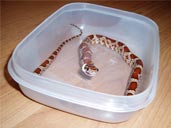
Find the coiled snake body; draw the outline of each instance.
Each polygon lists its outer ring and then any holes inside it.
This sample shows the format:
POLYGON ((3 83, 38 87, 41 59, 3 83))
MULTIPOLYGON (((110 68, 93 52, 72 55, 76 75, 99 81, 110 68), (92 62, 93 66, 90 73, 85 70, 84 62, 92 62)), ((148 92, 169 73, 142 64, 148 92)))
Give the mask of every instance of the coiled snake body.
MULTIPOLYGON (((80 60, 81 68, 85 75, 86 75, 91 77, 96 75, 96 74, 99 70, 94 64, 92 61, 92 52, 90 49, 89 44, 99 44, 103 45, 112 50, 113 50, 121 55, 123 59, 132 69, 129 79, 128 78, 127 88, 125 92, 125 95, 130 96, 130 95, 134 95, 138 86, 139 81, 142 74, 143 67, 143 63, 141 59, 139 58, 129 50, 129 49, 125 44, 121 42, 107 37, 102 35, 89 35, 83 40, 79 47, 80 55, 80 60)), ((65 44, 66 44, 73 39, 74 39, 82 35, 82 30, 78 27, 76 25, 70 24, 80 30, 80 34, 79 34, 68 39, 61 43, 57 49, 50 55, 48 59, 43 62, 39 67, 34 70, 34 73, 41 75, 54 60, 65 44)))
POLYGON ((107 37, 102 35, 88 35, 83 41, 80 46, 80 58, 81 62, 82 70, 86 75, 91 76, 95 76, 96 74, 99 70, 94 64, 92 61, 92 53, 89 47, 89 44, 99 44, 103 45, 120 54, 124 60, 132 69, 130 76, 130 77, 128 80, 127 91, 126 89, 125 95, 134 95, 136 91, 140 77, 141 77, 143 68, 143 63, 141 59, 139 58, 129 50, 129 49, 125 44, 121 42, 107 37))

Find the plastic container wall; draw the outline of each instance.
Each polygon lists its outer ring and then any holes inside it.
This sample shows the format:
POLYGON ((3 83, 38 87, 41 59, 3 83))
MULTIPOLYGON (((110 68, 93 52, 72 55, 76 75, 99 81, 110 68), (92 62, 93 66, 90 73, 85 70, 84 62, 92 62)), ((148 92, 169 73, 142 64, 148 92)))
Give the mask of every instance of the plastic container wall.
POLYGON ((23 91, 25 95, 37 101, 52 107, 93 119, 108 122, 120 122, 129 119, 133 113, 147 106, 151 102, 154 97, 156 92, 159 60, 159 38, 157 25, 151 20, 143 16, 133 13, 96 5, 84 3, 72 3, 74 4, 69 4, 59 9, 49 17, 32 32, 17 46, 9 62, 8 67, 10 73, 14 80, 16 80, 20 85, 21 90, 23 91), (72 23, 77 25, 82 29, 84 33, 82 37, 76 40, 79 44, 83 38, 89 34, 95 33, 99 33, 103 35, 123 41, 133 52, 143 60, 144 66, 143 79, 139 93, 130 97, 119 95, 113 95, 94 91, 74 86, 66 81, 66 82, 56 80, 34 74, 31 72, 44 61, 56 48, 58 42, 59 43, 71 36, 79 32, 68 25, 72 23))

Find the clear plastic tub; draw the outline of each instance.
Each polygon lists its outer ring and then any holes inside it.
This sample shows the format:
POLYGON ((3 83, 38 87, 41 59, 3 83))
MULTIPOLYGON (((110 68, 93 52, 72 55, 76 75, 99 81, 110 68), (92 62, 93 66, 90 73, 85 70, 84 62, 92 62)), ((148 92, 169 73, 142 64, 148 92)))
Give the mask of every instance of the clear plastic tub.
POLYGON ((143 16, 133 13, 111 8, 85 3, 73 3, 64 6, 51 15, 23 40, 21 42, 16 48, 8 64, 8 70, 14 80, 18 82, 20 87, 24 94, 34 100, 52 107, 82 116, 101 121, 110 122, 112 123, 126 121, 137 111, 147 106, 152 101, 155 96, 156 92, 158 76, 159 58, 159 34, 157 25, 151 20, 143 16), (100 34, 123 41, 131 50, 134 53, 142 59, 144 63, 143 77, 136 95, 132 96, 124 96, 123 94, 130 71, 130 69, 117 54, 114 54, 109 50, 100 46, 93 46, 93 50, 95 63, 99 66, 100 70, 99 74, 92 79, 85 79, 79 72, 78 47, 82 40, 88 35, 93 33, 100 34), (61 42, 78 33, 78 30, 70 26, 71 23, 75 24, 83 29, 83 36, 67 44, 53 63, 41 76, 32 73, 34 69, 40 65, 57 47, 61 42))

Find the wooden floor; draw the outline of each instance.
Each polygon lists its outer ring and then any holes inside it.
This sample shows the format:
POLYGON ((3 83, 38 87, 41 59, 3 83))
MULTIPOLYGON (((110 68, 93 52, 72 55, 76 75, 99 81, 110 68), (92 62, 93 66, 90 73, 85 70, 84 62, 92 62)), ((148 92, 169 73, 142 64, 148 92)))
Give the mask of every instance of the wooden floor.
POLYGON ((7 63, 10 56, 13 50, 19 42, 39 24, 52 13, 60 7, 68 2, 5 2, 1 3, 2 8, 1 9, 2 13, 1 22, 1 51, 0 72, 0 78, 1 82, 0 87, 0 98, 1 104, 0 123, 2 128, 8 128, 12 127, 23 128, 87 128, 171 128, 171 2, 102 2, 95 2, 95 3, 111 7, 134 12, 144 15, 154 20, 158 24, 160 31, 160 62, 159 77, 157 95, 153 102, 146 108, 140 111, 132 117, 129 121, 121 123, 116 124, 112 124, 100 122, 88 119, 74 115, 51 108, 35 102, 28 98, 23 95, 18 86, 16 82, 12 80, 7 70, 7 63))

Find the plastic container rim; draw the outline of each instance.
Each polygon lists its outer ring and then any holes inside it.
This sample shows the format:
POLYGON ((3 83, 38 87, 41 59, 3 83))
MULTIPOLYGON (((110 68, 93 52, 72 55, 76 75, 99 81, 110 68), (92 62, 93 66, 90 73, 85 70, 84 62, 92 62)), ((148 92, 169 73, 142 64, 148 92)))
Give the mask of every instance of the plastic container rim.
MULTIPOLYGON (((129 96, 122 96, 107 94, 99 92, 97 92, 90 90, 78 87, 76 87, 72 85, 65 83, 49 79, 41 76, 37 76, 37 75, 30 72, 19 66, 19 64, 15 61, 14 56, 17 50, 25 41, 31 35, 37 31, 40 27, 41 26, 46 22, 50 20, 57 12, 63 10, 63 8, 73 5, 81 5, 79 4, 89 5, 104 8, 111 9, 119 11, 123 13, 128 13, 132 15, 132 14, 146 19, 154 25, 154 27, 153 28, 157 30, 157 34, 158 32, 158 27, 156 23, 152 20, 144 16, 134 13, 117 9, 112 8, 98 5, 86 3, 69 3, 71 4, 64 5, 64 6, 60 8, 47 18, 31 32, 18 44, 14 51, 10 61, 18 67, 16 68, 19 68, 25 73, 29 75, 32 75, 39 78, 39 79, 43 79, 49 81, 54 81, 59 84, 66 84, 64 85, 72 88, 77 89, 78 89, 82 91, 93 93, 97 95, 109 96, 113 98, 129 98, 133 98, 140 97, 146 94, 149 90, 154 88, 153 86, 157 86, 156 84, 156 80, 155 82, 154 79, 151 80, 148 87, 142 92, 133 96, 127 97, 129 96), (151 86, 153 85, 150 84, 154 84, 156 85, 151 86)), ((157 68, 159 64, 159 52, 158 54, 158 58, 156 60, 157 63, 154 68, 155 70, 153 74, 152 78, 155 77, 156 74, 158 79, 158 68, 157 68)), ((151 94, 149 97, 150 100, 145 102, 143 106, 145 107, 146 106, 153 100, 154 96, 154 94, 151 94)), ((16 71, 14 71, 12 76, 15 74, 15 79, 16 77, 16 73, 14 73, 16 71)), ((155 42, 159 44, 159 40, 155 40, 157 41, 155 42)), ((158 44, 157 50, 159 51, 159 46, 158 44)), ((134 110, 129 110, 132 111, 136 111, 134 107, 134 110)), ((18 80, 16 81, 20 83, 20 81, 18 80)), ((9 68, 13 70, 15 69, 9 68)), ((58 14, 60 15, 63 13, 58 14)), ((143 108, 142 106, 140 109, 143 108)), ((8 66, 10 66, 9 64, 8 66)), ((10 73, 11 75, 11 72, 10 73)), ((138 108, 137 109, 138 111, 138 108)))

